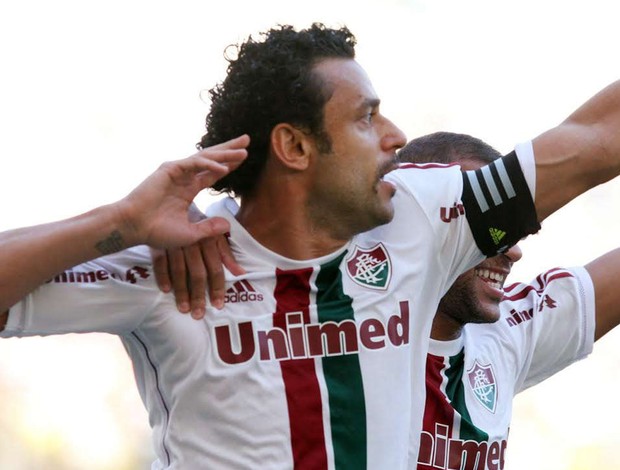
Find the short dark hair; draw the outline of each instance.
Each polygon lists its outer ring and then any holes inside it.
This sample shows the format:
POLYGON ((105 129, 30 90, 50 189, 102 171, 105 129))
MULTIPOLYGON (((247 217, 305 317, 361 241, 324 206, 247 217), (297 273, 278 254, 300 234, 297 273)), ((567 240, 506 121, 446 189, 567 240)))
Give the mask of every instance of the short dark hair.
POLYGON ((447 132, 437 132, 414 139, 407 143, 403 148, 398 151, 399 160, 403 162, 420 163, 436 162, 441 163, 452 163, 467 160, 478 160, 486 163, 490 163, 496 159, 502 157, 500 153, 490 145, 479 139, 466 134, 462 134, 447 132))
POLYGON ((315 135, 327 151, 332 147, 324 131, 323 112, 324 106, 331 96, 331 92, 313 71, 314 66, 323 59, 334 58, 354 59, 356 39, 348 28, 332 29, 316 22, 309 28, 297 31, 290 25, 281 25, 260 34, 262 40, 258 41, 250 36, 242 45, 228 46, 236 49, 236 58, 228 58, 227 76, 224 81, 210 90, 211 107, 206 119, 206 132, 197 147, 202 148, 220 143, 243 134, 249 134, 251 141, 246 159, 240 167, 215 184, 214 189, 240 196, 252 195, 268 156, 271 130, 279 123, 288 123, 304 131, 315 135))

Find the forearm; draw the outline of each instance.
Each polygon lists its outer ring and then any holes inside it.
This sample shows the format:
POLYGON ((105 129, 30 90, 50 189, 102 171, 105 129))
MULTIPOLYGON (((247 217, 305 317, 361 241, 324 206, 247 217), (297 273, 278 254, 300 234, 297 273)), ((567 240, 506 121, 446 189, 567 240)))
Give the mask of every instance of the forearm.
MULTIPOLYGON (((200 191, 208 187, 239 165, 247 155, 248 136, 243 136, 206 149, 187 158, 163 164, 126 197, 116 203, 98 208, 76 217, 58 222, 0 233, 0 315, 13 305, 28 293, 60 271, 85 261, 138 244, 145 244, 158 248, 180 247, 190 245, 204 238, 219 235, 229 230, 229 225, 224 219, 214 219, 193 223, 188 220, 188 207, 200 191)), ((4 326, 0 317, 0 330, 4 326)))
POLYGON ((4 312, 31 291, 61 271, 88 260, 123 249, 136 243, 123 221, 116 205, 107 205, 72 218, 57 222, 8 231, 0 234, 0 312, 4 312))
POLYGON ((616 249, 607 253, 592 261, 585 266, 593 282, 595 293, 595 315, 596 319, 595 340, 599 339, 605 334, 617 326, 620 322, 620 290, 618 281, 620 278, 620 249, 616 249))
POLYGON ((591 188, 607 181, 620 174, 620 80, 610 85, 589 100, 566 119, 563 123, 534 139, 533 144, 536 161, 536 191, 535 200, 540 221, 579 195, 591 188))

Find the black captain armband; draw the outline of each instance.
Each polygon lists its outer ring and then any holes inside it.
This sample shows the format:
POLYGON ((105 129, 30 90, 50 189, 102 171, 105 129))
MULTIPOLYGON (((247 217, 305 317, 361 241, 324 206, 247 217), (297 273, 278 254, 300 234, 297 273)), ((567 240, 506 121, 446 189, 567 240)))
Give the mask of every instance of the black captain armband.
POLYGON ((477 170, 463 172, 463 192, 462 199, 467 219, 478 247, 486 256, 490 257, 502 252, 515 244, 525 236, 535 233, 540 229, 534 203, 520 165, 515 152, 509 154, 477 170))

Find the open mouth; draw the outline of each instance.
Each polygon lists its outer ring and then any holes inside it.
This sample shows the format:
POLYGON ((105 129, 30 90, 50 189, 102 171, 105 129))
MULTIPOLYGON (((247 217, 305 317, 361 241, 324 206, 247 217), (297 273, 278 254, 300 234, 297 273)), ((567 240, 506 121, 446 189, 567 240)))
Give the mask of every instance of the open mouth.
POLYGON ((506 274, 501 273, 487 269, 483 268, 476 268, 475 271, 476 276, 494 288, 500 290, 502 289, 506 278, 506 274))
POLYGON ((378 176, 378 180, 383 180, 385 176, 385 175, 398 168, 400 166, 399 165, 395 157, 388 161, 386 162, 379 167, 378 176))
POLYGON ((391 160, 380 167, 378 172, 377 179, 377 186, 382 185, 389 185, 391 189, 392 197, 396 189, 392 182, 385 181, 385 176, 392 171, 398 168, 398 164, 397 164, 396 160, 391 160))

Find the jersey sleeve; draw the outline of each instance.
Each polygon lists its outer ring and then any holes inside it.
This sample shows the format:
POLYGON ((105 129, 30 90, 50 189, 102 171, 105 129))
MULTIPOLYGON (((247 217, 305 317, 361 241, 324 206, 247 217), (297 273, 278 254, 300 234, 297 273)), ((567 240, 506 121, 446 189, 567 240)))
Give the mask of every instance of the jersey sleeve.
POLYGON ((584 268, 561 269, 557 268, 539 275, 531 284, 516 284, 506 288, 506 299, 501 303, 503 328, 506 329, 517 345, 517 356, 523 361, 518 379, 515 385, 515 393, 522 391, 544 380, 573 363, 587 356, 592 350, 594 341, 595 313, 594 288, 590 277, 584 268))
POLYGON ((434 272, 443 272, 443 284, 441 288, 444 293, 458 275, 474 266, 485 258, 476 244, 466 219, 461 197, 463 188, 462 174, 458 165, 431 164, 404 164, 397 170, 390 173, 385 177, 396 184, 397 190, 394 198, 395 214, 391 225, 402 239, 404 244, 413 239, 422 239, 423 243, 411 245, 413 250, 417 250, 416 257, 428 264, 427 268, 434 272), (418 250, 424 250, 422 254, 418 250))
MULTIPOLYGON (((419 164, 405 163, 397 170, 386 176, 398 185, 395 200, 395 217, 398 227, 406 227, 410 236, 417 236, 417 232, 427 228, 433 238, 432 242, 437 254, 436 263, 446 274, 446 284, 443 288, 444 292, 459 274, 475 266, 486 256, 493 256, 513 245, 526 235, 537 232, 539 227, 530 187, 521 169, 521 159, 514 153, 474 172, 461 172, 459 165, 446 165, 433 163, 419 164), (399 196, 399 192, 406 193, 411 197, 407 200, 399 196), (421 218, 412 216, 421 211, 425 215, 421 218)), ((533 160, 533 154, 528 157, 533 160)))
POLYGON ((85 263, 58 274, 24 298, 10 309, 7 324, 0 337, 19 337, 71 333, 102 332, 122 334, 133 330, 141 323, 161 294, 155 284, 148 252, 144 247, 138 247, 85 263))

